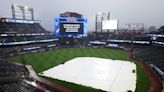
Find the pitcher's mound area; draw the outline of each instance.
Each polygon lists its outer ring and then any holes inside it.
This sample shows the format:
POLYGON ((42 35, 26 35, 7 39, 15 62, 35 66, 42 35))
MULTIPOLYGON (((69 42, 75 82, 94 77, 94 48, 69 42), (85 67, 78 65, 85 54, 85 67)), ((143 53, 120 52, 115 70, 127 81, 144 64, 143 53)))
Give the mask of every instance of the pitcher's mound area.
POLYGON ((114 60, 101 58, 91 57, 77 57, 63 64, 61 64, 45 71, 41 73, 39 73, 39 75, 44 76, 69 82, 85 86, 91 87, 96 89, 100 89, 104 91, 115 92, 125 92, 130 91, 134 92, 136 88, 136 66, 135 64, 128 61, 114 60))

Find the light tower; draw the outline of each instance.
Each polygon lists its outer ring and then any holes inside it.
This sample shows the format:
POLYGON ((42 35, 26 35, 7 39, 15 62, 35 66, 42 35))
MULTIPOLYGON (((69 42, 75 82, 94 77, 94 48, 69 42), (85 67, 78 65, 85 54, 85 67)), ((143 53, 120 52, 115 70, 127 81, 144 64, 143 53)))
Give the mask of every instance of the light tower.
POLYGON ((33 8, 26 6, 18 5, 14 4, 13 3, 11 7, 12 9, 12 15, 14 19, 18 19, 27 20, 34 20, 34 12, 33 8))
POLYGON ((105 20, 110 20, 110 12, 100 12, 96 14, 95 21, 96 19, 95 24, 95 31, 98 32, 103 32, 104 30, 102 28, 102 21, 105 20))

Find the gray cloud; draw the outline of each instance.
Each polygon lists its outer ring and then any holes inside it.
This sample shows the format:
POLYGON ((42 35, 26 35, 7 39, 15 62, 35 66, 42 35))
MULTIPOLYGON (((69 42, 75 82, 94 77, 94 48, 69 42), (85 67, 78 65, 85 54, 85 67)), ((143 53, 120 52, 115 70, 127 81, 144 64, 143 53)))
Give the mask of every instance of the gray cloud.
POLYGON ((71 11, 80 13, 84 15, 84 17, 88 18, 88 25, 90 30, 94 30, 95 20, 95 15, 97 12, 110 11, 112 20, 113 19, 118 19, 120 24, 119 23, 119 27, 124 27, 126 23, 133 23, 137 22, 141 23, 145 23, 146 26, 154 25, 155 26, 158 28, 159 26, 163 25, 164 17, 163 19, 164 14, 163 12, 164 8, 163 3, 164 5, 164 0, 1 0, 0 3, 0 17, 11 17, 11 4, 16 3, 14 4, 26 5, 34 8, 35 15, 35 19, 37 19, 41 20, 41 24, 48 30, 54 31, 54 19, 56 16, 57 18, 59 13, 62 13, 66 11, 71 11))

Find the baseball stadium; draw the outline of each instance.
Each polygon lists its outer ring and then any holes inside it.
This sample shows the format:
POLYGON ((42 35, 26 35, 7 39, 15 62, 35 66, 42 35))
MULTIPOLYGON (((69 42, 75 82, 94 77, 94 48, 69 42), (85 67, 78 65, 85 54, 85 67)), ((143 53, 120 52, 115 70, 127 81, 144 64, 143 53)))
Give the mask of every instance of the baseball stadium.
POLYGON ((95 31, 89 33, 88 26, 89 20, 79 13, 73 12, 68 12, 60 13, 59 16, 54 18, 54 31, 48 31, 41 25, 39 20, 35 20, 34 15, 34 9, 30 7, 26 6, 13 4, 11 8, 12 10, 12 18, 1 17, 0 22, 0 92, 163 92, 164 66, 164 26, 161 26, 158 31, 146 33, 144 31, 144 23, 127 23, 125 29, 119 29, 118 24, 119 24, 118 20, 111 19, 109 13, 96 14, 95 25, 95 31), (102 14, 106 14, 105 19, 102 14))

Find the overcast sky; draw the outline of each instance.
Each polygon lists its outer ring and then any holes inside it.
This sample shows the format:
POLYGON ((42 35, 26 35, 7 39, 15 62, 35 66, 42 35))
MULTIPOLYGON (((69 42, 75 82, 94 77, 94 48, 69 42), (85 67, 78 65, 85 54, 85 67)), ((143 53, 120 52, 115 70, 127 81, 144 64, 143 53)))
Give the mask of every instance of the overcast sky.
POLYGON ((70 11, 79 13, 84 15, 85 18, 88 18, 88 24, 89 30, 94 30, 95 28, 95 14, 99 12, 103 12, 110 11, 111 17, 111 19, 118 19, 119 21, 119 26, 120 28, 125 27, 125 24, 130 23, 144 23, 148 27, 152 25, 156 26, 157 28, 164 24, 164 0, 1 0, 0 3, 0 17, 7 17, 11 18, 12 16, 11 9, 11 5, 13 4, 26 5, 34 8, 35 18, 36 19, 41 20, 41 25, 48 30, 53 31, 54 29, 54 18, 59 16, 59 13, 62 13, 66 11, 70 11))

